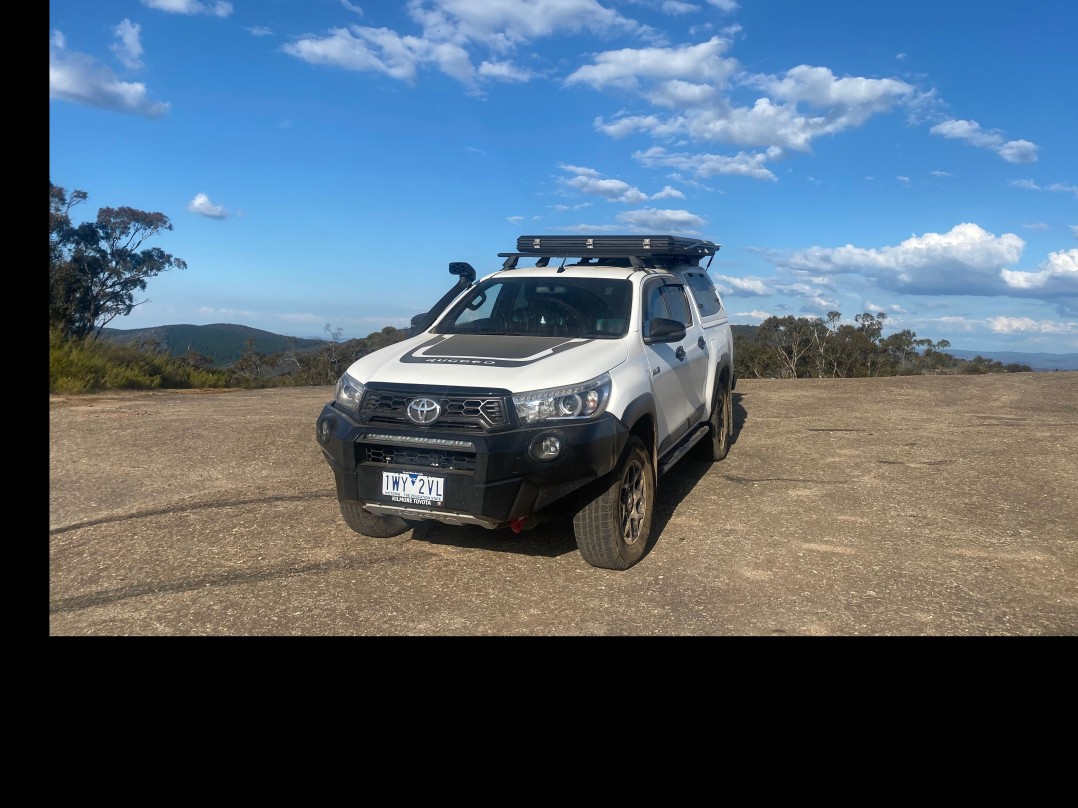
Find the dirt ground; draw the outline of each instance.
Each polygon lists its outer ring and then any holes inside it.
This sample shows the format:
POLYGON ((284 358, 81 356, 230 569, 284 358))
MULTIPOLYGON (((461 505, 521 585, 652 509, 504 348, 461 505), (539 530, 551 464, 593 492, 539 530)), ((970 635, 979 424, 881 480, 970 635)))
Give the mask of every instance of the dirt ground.
POLYGON ((580 559, 569 524, 545 524, 523 533, 425 524, 395 539, 367 539, 351 533, 338 513, 332 476, 313 436, 315 420, 333 387, 216 392, 162 391, 50 398, 48 636, 1075 636, 1078 628, 1078 371, 963 377, 913 377, 855 380, 739 381, 735 397, 735 441, 727 460, 711 465, 685 460, 660 480, 652 549, 638 565, 624 572, 595 569, 580 559))

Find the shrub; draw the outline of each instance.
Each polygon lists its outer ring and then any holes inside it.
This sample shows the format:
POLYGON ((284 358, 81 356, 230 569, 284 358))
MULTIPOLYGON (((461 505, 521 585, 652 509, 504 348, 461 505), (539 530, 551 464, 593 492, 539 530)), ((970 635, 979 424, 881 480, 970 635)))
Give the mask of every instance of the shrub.
POLYGON ((222 388, 228 386, 226 373, 197 367, 159 352, 155 349, 105 343, 91 337, 66 339, 58 332, 50 330, 50 393, 63 394, 81 394, 113 389, 134 390, 146 390, 164 388, 222 388))

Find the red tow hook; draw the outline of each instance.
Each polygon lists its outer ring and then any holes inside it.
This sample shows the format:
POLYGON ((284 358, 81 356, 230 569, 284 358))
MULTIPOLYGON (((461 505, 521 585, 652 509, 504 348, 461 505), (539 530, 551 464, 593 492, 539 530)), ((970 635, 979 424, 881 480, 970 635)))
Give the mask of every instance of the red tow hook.
POLYGON ((529 520, 529 517, 522 517, 511 520, 510 527, 514 533, 521 533, 525 528, 529 520))

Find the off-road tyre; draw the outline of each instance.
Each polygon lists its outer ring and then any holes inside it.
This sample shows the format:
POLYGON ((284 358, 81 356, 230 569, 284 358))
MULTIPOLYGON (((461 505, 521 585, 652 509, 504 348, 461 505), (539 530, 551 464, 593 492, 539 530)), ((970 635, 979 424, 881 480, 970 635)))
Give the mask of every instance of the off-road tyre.
POLYGON ((716 388, 709 420, 709 433, 693 447, 692 454, 695 459, 708 462, 716 462, 726 459, 730 449, 733 423, 732 390, 728 381, 724 381, 720 378, 716 383, 716 388))
POLYGON ((593 567, 624 571, 639 562, 647 550, 652 522, 656 483, 653 465, 645 444, 639 437, 633 436, 629 440, 617 468, 596 487, 595 494, 574 515, 573 524, 577 545, 582 558, 593 567))
POLYGON ((372 538, 390 538, 401 534, 411 529, 412 524, 400 517, 389 515, 375 515, 364 510, 359 502, 348 500, 339 500, 341 514, 348 526, 357 533, 372 538))

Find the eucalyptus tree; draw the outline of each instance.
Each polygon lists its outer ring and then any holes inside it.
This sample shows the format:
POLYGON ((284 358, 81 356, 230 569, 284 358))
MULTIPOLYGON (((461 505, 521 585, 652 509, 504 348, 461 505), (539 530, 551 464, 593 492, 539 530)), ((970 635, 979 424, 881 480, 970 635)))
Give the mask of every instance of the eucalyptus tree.
POLYGON ((186 269, 186 263, 157 247, 143 247, 147 241, 174 228, 165 213, 148 212, 129 207, 100 208, 94 221, 76 225, 71 222, 71 209, 87 199, 86 192, 77 190, 70 193, 50 182, 50 327, 58 330, 64 337, 79 338, 99 335, 102 328, 116 318, 130 314, 133 309, 147 300, 135 300, 136 294, 146 290, 148 280, 170 269, 186 269))

